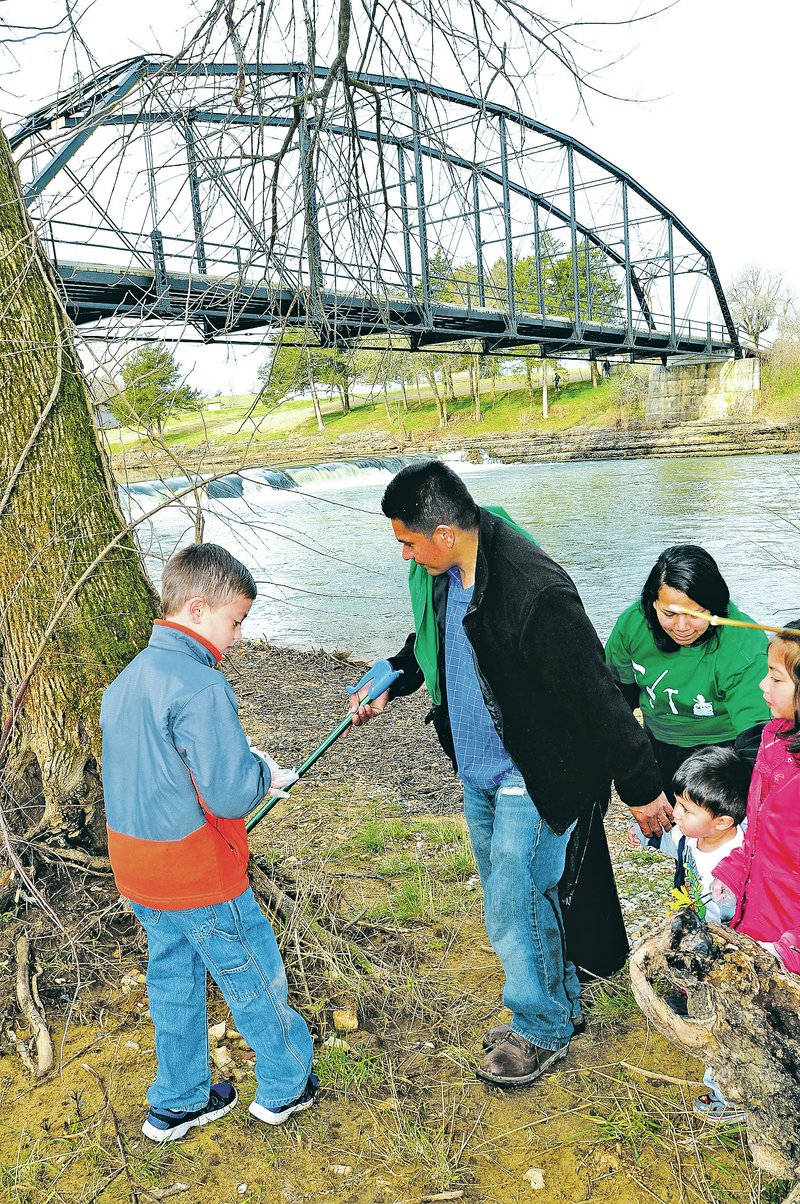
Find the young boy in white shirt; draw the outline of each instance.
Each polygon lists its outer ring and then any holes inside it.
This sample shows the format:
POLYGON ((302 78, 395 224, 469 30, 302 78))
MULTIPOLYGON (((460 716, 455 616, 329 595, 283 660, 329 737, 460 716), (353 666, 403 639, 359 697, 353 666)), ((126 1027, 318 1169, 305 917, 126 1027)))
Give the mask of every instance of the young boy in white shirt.
POLYGON ((743 825, 752 768, 731 748, 711 745, 695 751, 679 767, 673 777, 675 799, 673 828, 659 837, 646 838, 636 824, 628 829, 627 844, 632 849, 648 846, 676 859, 675 888, 684 887, 695 902, 695 909, 704 920, 720 923, 730 919, 732 913, 720 912, 720 902, 711 897, 711 883, 716 865, 744 841, 743 825))

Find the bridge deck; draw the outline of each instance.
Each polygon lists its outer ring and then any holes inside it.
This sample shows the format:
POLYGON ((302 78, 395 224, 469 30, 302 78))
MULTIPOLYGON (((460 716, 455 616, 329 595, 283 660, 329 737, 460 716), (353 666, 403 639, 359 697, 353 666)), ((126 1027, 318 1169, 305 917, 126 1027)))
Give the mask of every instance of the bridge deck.
POLYGON ((408 336, 414 349, 462 339, 481 339, 487 351, 500 352, 529 345, 551 355, 590 350, 598 355, 624 352, 637 359, 676 354, 733 354, 725 329, 686 320, 674 333, 637 323, 629 329, 621 312, 619 322, 585 322, 576 331, 571 317, 518 311, 511 321, 506 311, 468 304, 464 306, 439 302, 427 308, 414 299, 329 290, 312 300, 308 291, 288 288, 265 280, 168 272, 160 290, 155 271, 140 267, 124 269, 108 265, 60 262, 56 265, 71 319, 79 326, 122 315, 152 321, 190 321, 208 338, 275 326, 320 329, 324 343, 341 343, 391 332, 408 336))

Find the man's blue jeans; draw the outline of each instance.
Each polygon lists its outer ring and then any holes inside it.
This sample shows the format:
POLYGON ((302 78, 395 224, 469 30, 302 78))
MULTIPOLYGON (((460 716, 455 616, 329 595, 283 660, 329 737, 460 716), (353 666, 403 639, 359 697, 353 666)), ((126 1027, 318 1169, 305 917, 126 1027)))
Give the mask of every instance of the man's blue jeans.
POLYGON ((236 1028, 256 1055, 257 1102, 272 1111, 296 1099, 304 1090, 311 1070, 313 1045, 306 1023, 288 1004, 288 990, 284 967, 272 928, 260 909, 250 889, 231 901, 186 910, 157 910, 132 902, 132 910, 147 932, 149 954, 147 981, 149 1008, 155 1031, 157 1074, 146 1099, 156 1109, 195 1110, 206 1105, 211 1085, 207 1028, 206 971, 216 980, 230 1009, 236 1028))
POLYGON ((484 892, 485 920, 489 937, 505 971, 504 1004, 513 1012, 512 1029, 540 1048, 555 1050, 567 1044, 572 1034, 572 1021, 580 1012, 580 987, 575 966, 567 959, 558 888, 563 871, 570 831, 558 836, 542 819, 518 771, 507 774, 493 791, 484 791, 464 783, 464 810, 484 892))

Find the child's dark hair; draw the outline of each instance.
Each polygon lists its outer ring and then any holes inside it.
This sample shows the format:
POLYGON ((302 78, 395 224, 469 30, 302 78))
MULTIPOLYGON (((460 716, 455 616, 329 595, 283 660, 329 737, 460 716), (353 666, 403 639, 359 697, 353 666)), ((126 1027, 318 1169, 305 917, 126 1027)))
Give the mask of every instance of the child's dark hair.
POLYGON ((674 774, 672 784, 675 795, 686 795, 694 804, 716 816, 730 816, 736 826, 745 818, 747 799, 751 776, 751 768, 743 758, 731 748, 712 745, 696 750, 682 764, 674 774))
MULTIPOLYGON (((657 649, 665 653, 679 652, 680 647, 660 625, 654 607, 660 590, 664 585, 685 594, 702 608, 719 617, 727 617, 730 598, 729 589, 713 557, 703 548, 697 545, 686 544, 670 546, 661 553, 645 581, 641 596, 641 607, 657 649)), ((711 625, 695 640, 695 646, 705 643, 716 643, 719 638, 719 628, 711 625)))
POLYGON ((176 614, 187 600, 202 595, 211 607, 223 606, 242 596, 254 601, 257 595, 257 587, 249 570, 222 546, 211 543, 189 545, 174 553, 165 566, 162 577, 161 593, 163 614, 167 616, 176 614))
POLYGON ((780 737, 787 740, 789 750, 796 760, 800 760, 800 619, 789 621, 785 626, 797 631, 797 636, 782 634, 774 637, 773 644, 779 645, 783 662, 787 672, 794 682, 793 709, 794 713, 792 726, 777 733, 780 737))

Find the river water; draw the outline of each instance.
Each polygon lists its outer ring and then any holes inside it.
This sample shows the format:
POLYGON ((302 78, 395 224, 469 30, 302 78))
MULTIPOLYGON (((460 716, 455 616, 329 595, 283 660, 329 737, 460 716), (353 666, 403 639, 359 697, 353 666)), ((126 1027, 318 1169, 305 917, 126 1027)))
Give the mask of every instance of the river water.
MULTIPOLYGON (((737 604, 761 622, 777 624, 800 616, 800 522, 797 518, 800 454, 673 459, 650 459, 526 465, 471 464, 447 457, 480 504, 502 504, 572 576, 601 638, 607 638, 617 614, 635 598, 655 558, 664 547, 681 541, 701 544, 716 557, 737 604)), ((396 651, 412 626, 404 563, 379 503, 384 487, 402 461, 396 460, 286 470, 290 474, 246 472, 244 481, 233 479, 242 496, 204 500, 205 539, 224 544, 252 570, 260 588, 245 629, 246 636, 293 647, 348 650, 367 661, 396 651)), ((193 540, 193 520, 175 503, 139 526, 139 538, 150 574, 158 586, 163 561, 177 545, 193 540)), ((123 493, 123 503, 138 515, 161 500, 157 483, 142 483, 123 493)))

